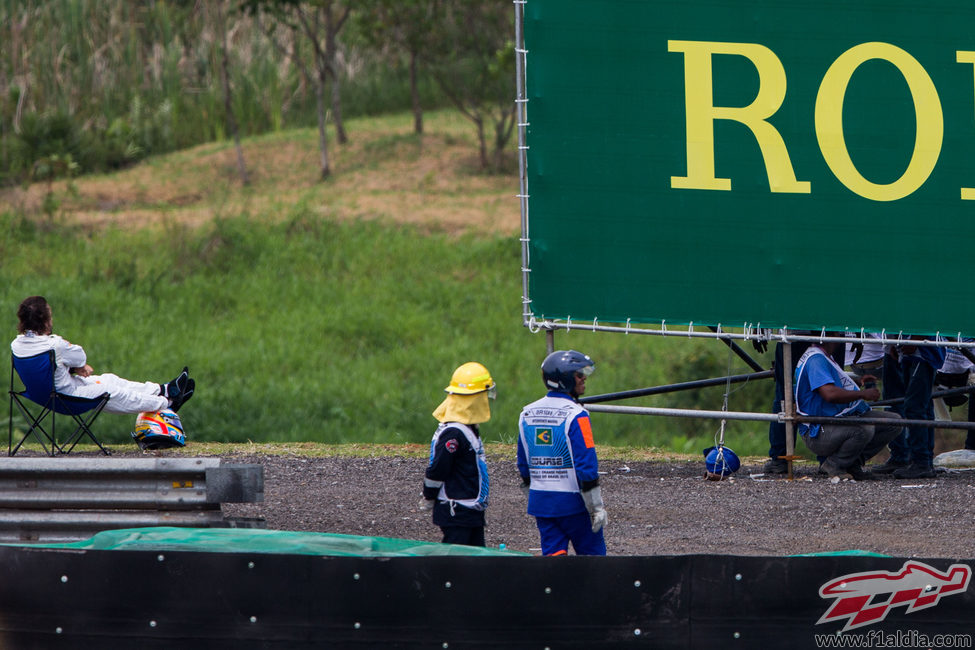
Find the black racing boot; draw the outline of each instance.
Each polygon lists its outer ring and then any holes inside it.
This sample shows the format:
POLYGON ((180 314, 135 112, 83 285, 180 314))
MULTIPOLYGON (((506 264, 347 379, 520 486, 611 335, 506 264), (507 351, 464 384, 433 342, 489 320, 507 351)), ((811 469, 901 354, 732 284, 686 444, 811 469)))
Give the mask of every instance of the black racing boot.
POLYGON ((164 385, 162 394, 170 400, 170 408, 175 411, 184 400, 182 395, 186 390, 187 385, 189 381, 188 368, 184 366, 182 372, 174 379, 164 385))
POLYGON ((182 392, 172 401, 171 409, 176 412, 192 397, 195 391, 195 380, 189 377, 182 392))

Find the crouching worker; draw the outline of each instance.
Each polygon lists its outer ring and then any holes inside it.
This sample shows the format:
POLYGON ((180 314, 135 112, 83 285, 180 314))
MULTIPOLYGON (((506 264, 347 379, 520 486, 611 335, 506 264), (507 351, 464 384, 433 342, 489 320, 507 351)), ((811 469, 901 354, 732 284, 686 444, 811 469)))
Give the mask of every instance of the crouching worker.
POLYGON ((573 350, 552 352, 542 363, 542 379, 549 391, 546 396, 524 407, 520 417, 517 456, 518 469, 528 496, 527 513, 535 517, 540 534, 542 555, 567 555, 570 541, 577 555, 607 555, 603 531, 607 518, 599 484, 598 463, 588 412, 576 401, 585 391, 585 381, 595 368, 589 356, 573 350))
POLYGON ((163 410, 169 408, 176 412, 193 394, 195 389, 195 381, 189 377, 186 366, 177 377, 167 383, 143 382, 134 382, 110 373, 95 374, 83 348, 53 333, 53 311, 44 297, 34 296, 25 299, 18 308, 18 335, 11 343, 11 352, 18 357, 27 357, 54 350, 55 356, 54 384, 58 392, 79 397, 94 398, 106 393, 111 394, 104 410, 111 413, 130 414, 163 410))
MULTIPOLYGON (((825 457, 820 468, 831 478, 849 476, 856 480, 872 480, 877 478, 863 467, 865 463, 902 432, 901 417, 895 413, 872 409, 865 400, 878 400, 881 394, 875 387, 861 388, 848 376, 834 359, 843 352, 845 344, 841 337, 810 346, 798 361, 795 373, 795 394, 797 409, 800 415, 827 417, 841 417, 886 418, 891 420, 890 424, 876 425, 853 422, 841 424, 800 423, 798 430, 808 448, 819 457, 825 457)), ((862 378, 865 383, 876 379, 870 374, 862 378)))
POLYGON ((482 441, 479 435, 478 425, 491 419, 489 400, 495 397, 495 383, 487 369, 479 363, 469 361, 456 369, 446 390, 447 397, 432 414, 441 423, 436 430, 431 442, 429 463, 425 473, 420 510, 432 510, 433 523, 443 530, 443 543, 485 547, 485 513, 489 497, 489 481, 485 454, 482 441))

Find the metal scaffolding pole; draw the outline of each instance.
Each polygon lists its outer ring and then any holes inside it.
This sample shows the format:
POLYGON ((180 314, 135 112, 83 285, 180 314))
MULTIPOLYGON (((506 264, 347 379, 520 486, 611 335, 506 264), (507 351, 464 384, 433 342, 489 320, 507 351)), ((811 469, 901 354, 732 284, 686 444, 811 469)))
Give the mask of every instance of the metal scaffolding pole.
POLYGON ((663 394, 674 392, 724 385, 731 383, 741 383, 760 379, 771 378, 774 374, 772 370, 764 371, 740 375, 691 381, 674 384, 589 396, 580 398, 579 403, 590 404, 644 396, 663 394))
MULTIPOLYGON (((755 371, 760 372, 765 369, 743 349, 730 339, 726 337, 721 337, 720 340, 732 350, 735 354, 755 371)), ((718 328, 710 325, 709 328, 712 332, 718 332, 718 328)))
POLYGON ((783 421, 783 414, 762 413, 684 409, 650 407, 620 406, 596 404, 592 405, 587 404, 586 409, 591 412, 598 412, 624 414, 651 415, 715 419, 775 422, 783 421))
MULTIPOLYGON (((598 404, 586 405, 586 409, 591 412, 696 418, 773 422, 784 422, 789 429, 790 422, 786 412, 774 413, 764 413, 684 409, 653 407, 621 406, 598 404)), ((849 424, 853 423, 890 425, 894 422, 890 418, 845 417, 841 418, 812 416, 795 416, 792 423, 802 423, 849 424)), ((914 420, 901 419, 899 423, 905 426, 926 426, 935 428, 975 430, 975 422, 962 421, 914 420)), ((794 440, 790 446, 787 438, 787 449, 794 452, 794 440)))
POLYGON ((799 458, 795 453, 795 404, 793 386, 793 379, 792 344, 788 341, 783 344, 783 366, 782 371, 784 391, 784 398, 783 402, 785 429, 786 457, 788 472, 788 480, 793 480, 793 461, 799 458))
MULTIPOLYGON (((892 425, 895 421, 888 418, 850 417, 836 418, 838 417, 798 416, 795 421, 800 422, 827 424, 848 424, 852 423, 865 424, 875 424, 892 425)), ((913 426, 928 427, 938 429, 962 429, 975 430, 975 422, 961 421, 918 420, 910 419, 902 419, 897 423, 906 427, 913 426)))

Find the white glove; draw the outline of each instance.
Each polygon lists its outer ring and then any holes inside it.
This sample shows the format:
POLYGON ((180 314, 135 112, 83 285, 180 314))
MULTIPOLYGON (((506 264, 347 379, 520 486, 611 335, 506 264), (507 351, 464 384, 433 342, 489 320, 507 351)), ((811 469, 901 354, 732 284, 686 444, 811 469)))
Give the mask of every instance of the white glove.
POLYGON ((597 486, 588 491, 580 492, 591 517, 592 523, 592 532, 597 532, 605 526, 608 522, 608 516, 604 506, 601 494, 601 488, 597 486))
POLYGON ((433 509, 435 501, 426 499, 422 497, 419 503, 418 502, 418 507, 420 511, 428 511, 433 509))

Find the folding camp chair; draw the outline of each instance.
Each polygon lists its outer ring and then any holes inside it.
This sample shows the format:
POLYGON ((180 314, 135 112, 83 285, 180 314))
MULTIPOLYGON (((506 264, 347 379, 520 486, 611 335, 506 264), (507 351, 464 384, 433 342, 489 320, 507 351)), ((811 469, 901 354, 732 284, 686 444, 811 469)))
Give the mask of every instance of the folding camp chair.
POLYGON ((54 382, 55 352, 52 350, 28 357, 12 356, 10 395, 10 411, 8 441, 8 455, 14 456, 28 438, 33 435, 48 455, 68 454, 84 436, 88 437, 108 456, 111 452, 101 444, 92 432, 91 426, 108 402, 110 395, 106 393, 94 398, 77 397, 56 391, 54 382), (13 445, 13 406, 15 402, 30 427, 17 444, 13 445), (56 427, 57 414, 70 416, 74 423, 74 430, 62 443, 58 442, 56 427), (25 387, 24 391, 16 391, 14 383, 15 372, 25 387), (46 429, 49 417, 50 430, 46 429))

